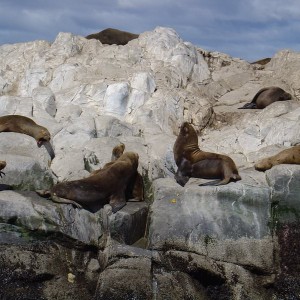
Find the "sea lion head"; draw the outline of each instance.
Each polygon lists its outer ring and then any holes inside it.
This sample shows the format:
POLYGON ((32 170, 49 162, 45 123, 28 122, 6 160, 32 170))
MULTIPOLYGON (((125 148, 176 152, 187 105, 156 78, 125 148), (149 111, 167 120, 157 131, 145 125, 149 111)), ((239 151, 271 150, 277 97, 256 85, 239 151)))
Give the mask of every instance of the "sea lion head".
POLYGON ((183 157, 185 157, 187 152, 191 152, 198 151, 199 149, 198 142, 198 138, 197 134, 192 125, 187 122, 183 122, 180 128, 179 135, 178 135, 173 147, 174 158, 177 165, 178 166, 179 166, 181 162, 183 157))
POLYGON ((35 138, 37 142, 37 146, 40 147, 46 142, 49 142, 51 138, 50 134, 48 130, 46 128, 42 127, 38 132, 36 136, 35 137, 35 138))
POLYGON ((183 122, 180 128, 180 134, 179 134, 183 139, 184 137, 184 142, 189 145, 190 144, 197 144, 198 146, 198 137, 196 132, 192 125, 187 122, 183 122))
POLYGON ((292 99, 292 97, 290 93, 284 92, 285 93, 281 96, 282 100, 288 100, 292 99))
POLYGON ((41 128, 35 136, 35 138, 37 142, 37 146, 40 147, 43 145, 44 145, 46 149, 50 156, 51 160, 54 159, 55 155, 54 150, 50 142, 51 136, 49 131, 44 127, 40 126, 41 128))
POLYGON ((111 161, 115 161, 117 159, 123 154, 125 149, 125 145, 122 143, 120 143, 120 144, 114 147, 112 151, 112 154, 111 161))

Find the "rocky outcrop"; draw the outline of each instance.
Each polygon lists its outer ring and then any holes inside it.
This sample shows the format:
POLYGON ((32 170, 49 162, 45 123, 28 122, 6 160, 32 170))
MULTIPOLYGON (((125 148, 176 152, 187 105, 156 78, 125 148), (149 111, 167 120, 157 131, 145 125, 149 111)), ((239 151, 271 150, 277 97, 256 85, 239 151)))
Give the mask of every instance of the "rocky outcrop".
POLYGON ((12 185, 13 191, 0 191, 0 262, 1 298, 8 299, 116 299, 290 299, 298 296, 299 268, 292 263, 298 252, 299 226, 299 178, 300 165, 278 165, 263 173, 253 170, 254 162, 300 143, 299 126, 299 53, 284 50, 278 53, 266 64, 254 64, 217 52, 208 52, 182 40, 173 29, 160 27, 144 33, 124 46, 108 45, 68 33, 59 33, 53 43, 42 41, 0 46, 0 115, 13 114, 25 115, 49 129, 56 156, 51 162, 45 147, 38 148, 33 138, 17 133, 0 133, 0 158, 8 163, 0 183, 12 185), (146 202, 130 202, 121 210, 113 215, 109 205, 95 213, 42 199, 34 191, 38 189, 47 189, 57 182, 82 178, 110 161, 112 148, 122 141, 126 146, 126 150, 139 153, 139 171, 145 182, 146 202), (199 145, 202 150, 225 154, 232 157, 239 169, 242 180, 225 186, 198 186, 202 179, 191 179, 184 188, 175 183, 174 174, 177 168, 173 156, 173 147, 179 127, 183 121, 189 121, 199 133, 199 145), (258 90, 266 86, 279 86, 292 95, 292 100, 274 103, 262 110, 238 110, 245 102, 250 102, 258 90))

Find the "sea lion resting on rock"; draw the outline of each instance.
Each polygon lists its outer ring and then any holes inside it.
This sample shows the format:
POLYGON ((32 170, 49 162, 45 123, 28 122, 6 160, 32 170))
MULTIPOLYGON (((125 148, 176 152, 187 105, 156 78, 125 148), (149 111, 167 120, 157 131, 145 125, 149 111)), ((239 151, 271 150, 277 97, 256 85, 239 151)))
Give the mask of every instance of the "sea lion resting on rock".
POLYGON ((206 183, 200 185, 223 185, 228 183, 232 180, 237 181, 241 179, 234 161, 228 156, 219 154, 201 151, 198 145, 198 137, 195 130, 188 122, 184 122, 181 126, 180 131, 173 148, 175 162, 179 166, 175 176, 176 182, 183 186, 186 184, 190 177, 209 179, 221 179, 221 181, 215 181, 206 183))
MULTIPOLYGON (((133 175, 137 172, 138 162, 139 157, 137 153, 131 152, 126 152, 119 157, 114 163, 109 165, 105 168, 101 169, 101 171, 89 177, 78 180, 62 182, 55 185, 51 188, 50 192, 52 200, 59 203, 72 204, 79 208, 83 207, 90 211, 95 212, 108 203, 112 206, 112 210, 114 213, 126 205, 125 191, 128 184, 133 175)), ((38 194, 42 195, 41 193, 37 191, 38 194)), ((47 195, 43 192, 43 196, 47 195)))
MULTIPOLYGON (((144 201, 144 188, 143 179, 141 175, 137 170, 133 175, 128 184, 126 188, 125 194, 126 200, 137 201, 144 201)), ((120 144, 114 147, 112 151, 112 153, 111 162, 105 164, 104 167, 98 170, 91 172, 91 176, 92 176, 101 172, 105 169, 111 165, 123 154, 125 149, 125 145, 121 142, 120 144)))
POLYGON ((87 39, 95 39, 99 40, 102 44, 106 44, 113 45, 111 44, 121 45, 125 45, 130 41, 139 37, 139 35, 124 31, 123 31, 116 29, 110 28, 108 28, 100 32, 86 36, 87 39))
POLYGON ((269 87, 263 88, 257 92, 253 99, 250 103, 246 103, 244 106, 239 108, 240 109, 262 109, 274 102, 276 101, 280 101, 289 100, 292 98, 290 94, 286 92, 282 89, 278 87, 269 87))
POLYGON ((50 142, 50 134, 48 130, 44 127, 37 124, 31 119, 27 117, 19 115, 8 115, 0 117, 0 132, 13 132, 20 133, 28 135, 32 137, 36 140, 38 148, 44 145, 50 156, 52 160, 55 156, 53 148, 50 142))
POLYGON ((265 171, 272 168, 273 166, 281 164, 300 164, 300 145, 298 145, 282 151, 275 155, 261 160, 254 165, 255 169, 259 171, 265 171))

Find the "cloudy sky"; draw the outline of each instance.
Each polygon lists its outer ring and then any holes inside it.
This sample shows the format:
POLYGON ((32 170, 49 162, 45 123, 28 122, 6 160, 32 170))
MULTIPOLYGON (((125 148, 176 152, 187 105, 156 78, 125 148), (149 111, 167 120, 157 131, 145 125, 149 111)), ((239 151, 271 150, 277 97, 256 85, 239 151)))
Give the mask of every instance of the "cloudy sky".
POLYGON ((300 7, 299 0, 161 0, 42 0, 0 0, 0 44, 30 41, 38 39, 53 41, 59 32, 70 32, 83 36, 100 31, 109 27, 136 33, 152 30, 157 26, 162 26, 174 28, 182 39, 207 50, 212 50, 221 52, 250 61, 273 56, 276 52, 282 49, 291 49, 295 51, 300 51, 300 7))

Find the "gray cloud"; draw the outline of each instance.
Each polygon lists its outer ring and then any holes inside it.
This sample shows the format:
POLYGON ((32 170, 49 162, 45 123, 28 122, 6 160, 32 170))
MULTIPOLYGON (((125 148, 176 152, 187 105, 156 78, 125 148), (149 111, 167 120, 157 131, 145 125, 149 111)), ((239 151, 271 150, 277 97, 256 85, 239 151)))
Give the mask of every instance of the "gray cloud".
POLYGON ((275 52, 284 48, 299 50, 300 46, 297 40, 300 28, 300 7, 297 0, 288 0, 284 1, 278 0, 254 0, 250 1, 228 0, 221 1, 217 0, 164 0, 113 0, 109 1, 99 0, 66 0, 62 1, 38 0, 0 0, 0 44, 22 42, 38 39, 54 40, 59 32, 70 32, 84 36, 111 27, 138 33, 153 29, 157 26, 173 27, 183 39, 205 49, 223 52, 251 61, 262 58, 273 56, 275 52))

